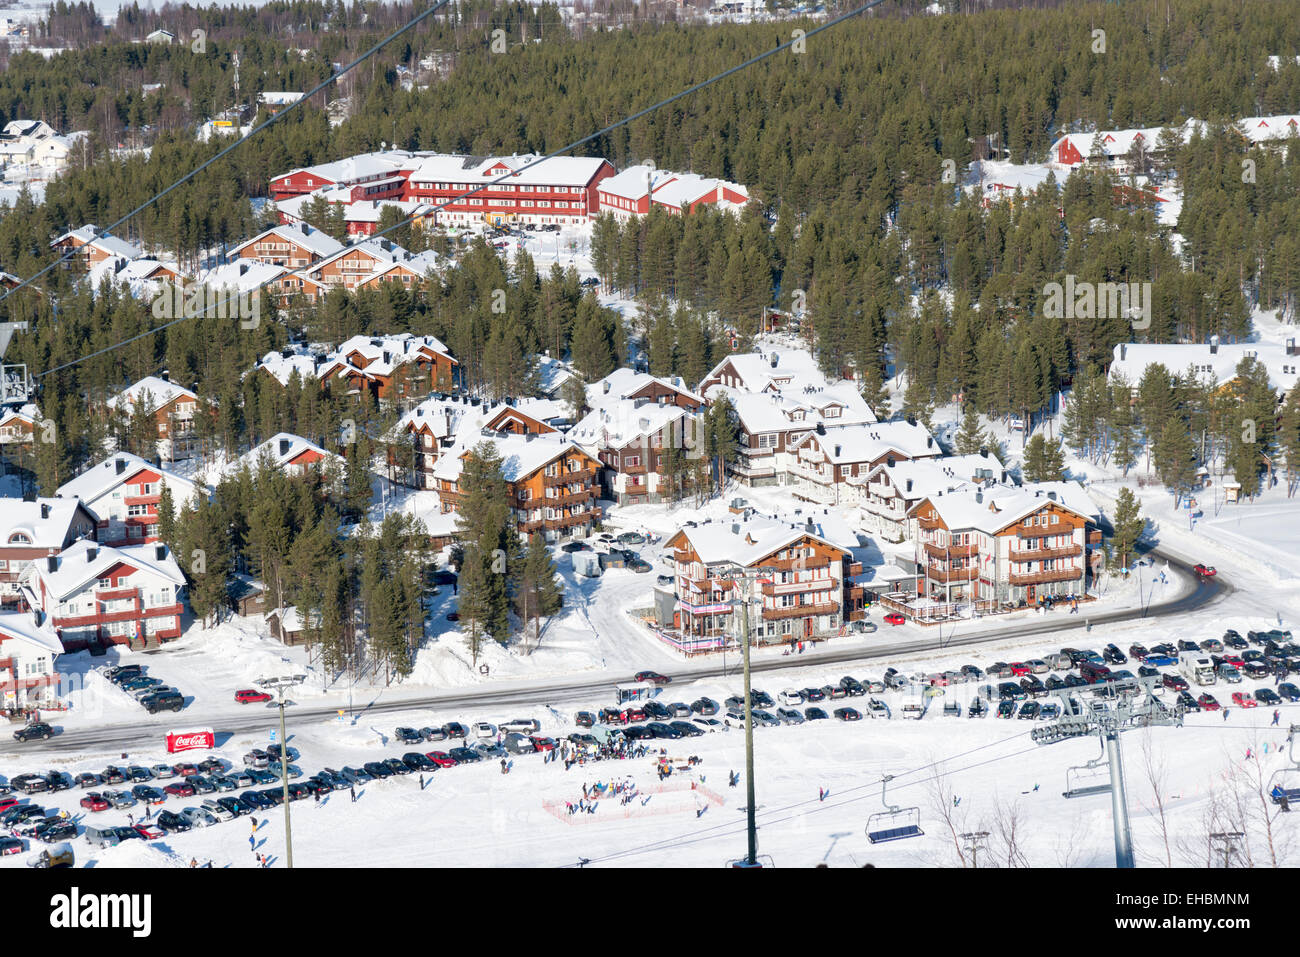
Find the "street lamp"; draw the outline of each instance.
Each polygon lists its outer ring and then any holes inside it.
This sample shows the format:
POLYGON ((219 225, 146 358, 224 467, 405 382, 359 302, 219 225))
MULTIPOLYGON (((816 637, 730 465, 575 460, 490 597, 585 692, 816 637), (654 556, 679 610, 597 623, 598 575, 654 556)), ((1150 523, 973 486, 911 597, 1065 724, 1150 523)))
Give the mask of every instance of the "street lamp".
POLYGON ((279 712, 280 734, 280 756, 283 802, 285 817, 286 865, 290 870, 293 866, 290 812, 290 800, 288 786, 289 749, 287 743, 284 709, 286 704, 284 696, 286 690, 302 684, 306 679, 306 675, 299 674, 261 679, 254 682, 258 686, 272 690, 277 694, 279 712))

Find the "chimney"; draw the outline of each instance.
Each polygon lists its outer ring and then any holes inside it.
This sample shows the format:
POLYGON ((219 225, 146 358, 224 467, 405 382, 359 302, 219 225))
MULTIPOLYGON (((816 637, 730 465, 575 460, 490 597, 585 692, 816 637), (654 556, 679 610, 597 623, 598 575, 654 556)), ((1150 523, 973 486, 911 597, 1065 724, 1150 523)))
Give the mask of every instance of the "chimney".
POLYGON ((913 488, 913 481, 910 477, 906 480, 906 484, 905 491, 908 493, 912 492, 913 488))
POLYGON ((1057 493, 1054 491, 1048 491, 1047 495, 1050 500, 1055 501, 1057 500, 1057 493))
POLYGON ((115 474, 119 475, 123 474, 126 468, 126 461, 121 458, 115 459, 115 474))
POLYGON ((980 456, 984 458, 988 458, 988 449, 985 447, 980 447, 979 452, 980 456))
POLYGON ((1289 356, 1295 356, 1300 354, 1300 351, 1297 350, 1296 341, 1293 337, 1286 340, 1285 349, 1285 354, 1289 356))
POLYGON ((1210 355, 1217 355, 1219 343, 1219 337, 1216 335, 1210 337, 1210 355))
POLYGON ((932 448, 934 444, 934 440, 932 436, 927 436, 927 448, 932 448))
POLYGON ((1127 344, 1120 344, 1120 356, 1122 362, 1126 359, 1127 344))
POLYGON ((982 491, 977 490, 975 495, 975 499, 976 503, 983 503, 983 496, 982 491))
POLYGON ((279 441, 279 454, 282 456, 287 455, 291 445, 291 441, 286 438, 281 438, 279 441))
POLYGON ((777 353, 773 352, 769 359, 771 368, 777 368, 778 364, 778 357, 777 353))
POLYGON ((40 509, 41 519, 44 520, 48 519, 50 514, 50 507, 48 503, 41 503, 40 509))
POLYGON ((738 535, 740 534, 741 526, 737 523, 733 523, 731 527, 732 533, 738 535))
POLYGON ((909 415, 906 419, 907 424, 910 426, 915 426, 917 423, 915 417, 909 415))
POLYGON ((160 543, 156 544, 155 555, 156 560, 161 561, 166 559, 167 555, 167 545, 160 543))
POLYGON ((51 555, 47 557, 47 570, 52 573, 58 570, 59 557, 51 555))
POLYGON ((86 552, 87 562, 88 564, 96 560, 98 551, 97 548, 92 546, 87 548, 86 552))

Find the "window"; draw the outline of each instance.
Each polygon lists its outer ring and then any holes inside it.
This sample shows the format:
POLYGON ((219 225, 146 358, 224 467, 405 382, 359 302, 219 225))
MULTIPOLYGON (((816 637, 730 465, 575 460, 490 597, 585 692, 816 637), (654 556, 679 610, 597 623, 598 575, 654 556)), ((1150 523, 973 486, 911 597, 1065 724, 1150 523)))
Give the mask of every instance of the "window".
POLYGON ((148 514, 148 506, 143 504, 142 504, 128 506, 127 511, 128 516, 144 516, 148 514))
POLYGON ((623 465, 625 468, 638 467, 641 463, 641 458, 638 454, 631 456, 625 456, 623 460, 623 465))
POLYGON ((1059 523, 1059 515, 1053 513, 1050 519, 1050 523, 1054 525, 1059 523))
POLYGON ((107 578, 97 579, 97 588, 102 589, 107 589, 111 587, 111 580, 107 578))

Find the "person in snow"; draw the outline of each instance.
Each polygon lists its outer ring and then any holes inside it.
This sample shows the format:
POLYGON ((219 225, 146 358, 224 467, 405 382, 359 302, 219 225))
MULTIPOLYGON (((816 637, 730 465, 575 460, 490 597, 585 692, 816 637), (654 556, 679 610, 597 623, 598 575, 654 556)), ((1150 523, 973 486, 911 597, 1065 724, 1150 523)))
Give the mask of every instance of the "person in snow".
POLYGON ((1033 791, 1036 792, 1039 790, 1039 784, 1037 783, 1036 782, 1033 788, 1033 791))
POLYGON ((134 819, 133 815, 129 813, 128 816, 128 822, 130 826, 134 826, 134 819))
POLYGON ((424 788, 424 779, 422 773, 419 777, 419 787, 422 792, 424 788))
POLYGON ((829 793, 826 789, 819 787, 819 802, 823 802, 829 793))
POLYGON ((1275 709, 1272 716, 1272 726, 1278 726, 1280 718, 1280 710, 1275 709))
POLYGON ((1223 718, 1225 722, 1228 720, 1230 709, 1225 707, 1223 710, 1223 718))
POLYGON ((350 791, 351 803, 356 803, 357 798, 355 788, 355 786, 351 786, 350 791))

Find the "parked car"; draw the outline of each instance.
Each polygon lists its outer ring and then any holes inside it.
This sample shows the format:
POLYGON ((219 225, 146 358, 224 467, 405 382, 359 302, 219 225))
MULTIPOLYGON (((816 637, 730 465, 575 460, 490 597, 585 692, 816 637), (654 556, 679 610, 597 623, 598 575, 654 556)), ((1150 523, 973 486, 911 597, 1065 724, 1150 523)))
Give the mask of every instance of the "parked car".
POLYGON ((268 693, 252 689, 243 689, 235 691, 234 695, 236 703, 247 704, 269 702, 273 700, 272 696, 268 693))
POLYGON ((518 732, 511 732, 505 736, 502 744, 509 753, 517 755, 534 753, 537 747, 528 736, 518 732))
POLYGON ((1018 719, 1027 720, 1032 720, 1038 716, 1040 709, 1039 703, 1035 701, 1025 701, 1020 707, 1017 715, 1018 719))
POLYGON ((1197 701, 1203 711, 1218 711, 1221 707, 1216 698, 1211 694, 1207 692, 1199 695, 1197 701))
POLYGON ((803 710, 806 721, 825 720, 829 717, 826 711, 818 707, 808 707, 803 710))
MULTIPOLYGON (((186 807, 179 815, 194 829, 204 828, 218 823, 219 819, 215 813, 206 806, 210 802, 205 802, 203 807, 186 807)), ((224 812, 229 820, 229 812, 224 812)))
POLYGON ((97 792, 91 792, 82 798, 79 802, 80 806, 92 812, 97 812, 108 810, 111 806, 110 802, 103 797, 103 795, 97 792))
POLYGON ((1282 698, 1273 689, 1265 688, 1260 688, 1255 691, 1255 697, 1259 704, 1270 706, 1278 705, 1282 703, 1282 698))
MULTIPOLYGON (((514 719, 500 723, 499 728, 502 733, 519 733, 527 735, 535 734, 540 731, 540 722, 536 719, 514 719)), ((644 720, 644 716, 642 718, 634 720, 644 720)))
POLYGON ((779 708, 776 713, 778 718, 785 724, 795 725, 804 723, 805 719, 803 715, 795 708, 779 708))
POLYGON ((1213 638, 1209 638, 1200 642, 1199 648, 1208 653, 1220 653, 1225 650, 1225 646, 1221 640, 1213 638))
POLYGON ((1008 719, 1012 717, 1016 711, 1016 705, 1014 701, 1008 699, 1000 702, 996 712, 996 717, 1002 719, 1008 719))
POLYGON ((892 612, 884 615, 883 620, 888 624, 895 626, 903 625, 906 622, 904 616, 896 612, 892 612))
POLYGON ((1105 662, 1109 664, 1126 664, 1127 658, 1114 643, 1108 645, 1103 649, 1102 656, 1105 662))
POLYGON ((179 781, 166 786, 163 790, 166 795, 185 798, 194 796, 197 793, 195 788, 187 782, 183 781, 179 781))
POLYGON ((414 729, 407 727, 397 727, 394 732, 394 736, 403 744, 417 744, 423 742, 424 738, 420 732, 414 729))
POLYGON ((1252 708, 1258 706, 1258 702, 1252 694, 1246 690, 1242 692, 1233 692, 1231 698, 1234 705, 1243 708, 1252 708))
POLYGON ((157 826, 167 834, 185 832, 191 829, 191 823, 184 818, 182 814, 168 810, 164 810, 158 814, 157 826))
POLYGON ((834 716, 842 721, 858 721, 862 719, 861 713, 857 709, 850 707, 845 707, 834 710, 834 716))
POLYGON ((1186 680, 1179 675, 1173 674, 1164 674, 1162 678, 1162 683, 1164 687, 1180 692, 1189 690, 1189 686, 1186 680))
POLYGON ((578 711, 575 716, 575 725, 579 727, 590 728, 594 726, 596 722, 596 716, 592 713, 588 711, 578 711))
POLYGON ((779 693, 778 699, 782 705, 790 706, 801 705, 804 703, 804 696, 801 692, 792 689, 788 689, 779 693))
POLYGON ((1300 701, 1300 690, 1295 683, 1283 682, 1278 685, 1276 690, 1280 697, 1290 702, 1295 702, 1300 701))
POLYGON ((691 722, 706 732, 712 732, 720 730, 725 730, 725 726, 715 718, 709 717, 695 717, 691 722))
POLYGON ((841 677, 839 684, 850 696, 865 696, 867 692, 863 685, 855 679, 850 676, 841 677))
POLYGON ((730 709, 725 712, 723 719, 724 724, 728 727, 744 728, 745 723, 745 718, 743 710, 730 709))

